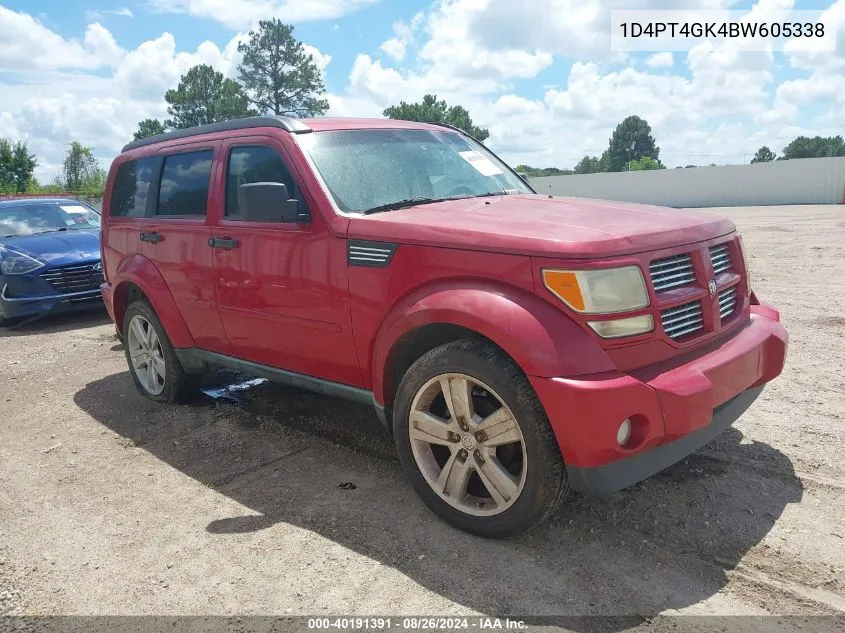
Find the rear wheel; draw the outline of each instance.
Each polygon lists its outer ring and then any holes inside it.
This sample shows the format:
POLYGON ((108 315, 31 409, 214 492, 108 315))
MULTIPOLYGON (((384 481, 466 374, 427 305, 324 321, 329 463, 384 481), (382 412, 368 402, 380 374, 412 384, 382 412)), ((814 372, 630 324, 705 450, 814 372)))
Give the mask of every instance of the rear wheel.
POLYGON ((482 342, 463 340, 447 344, 429 352, 416 361, 404 376, 397 393, 394 411, 394 430, 399 456, 410 482, 427 505, 440 517, 459 528, 485 537, 504 537, 530 529, 550 515, 569 491, 564 464, 546 416, 530 384, 516 365, 496 348, 482 342))
POLYGON ((126 356, 130 371, 138 391, 145 396, 157 402, 183 402, 196 392, 196 383, 194 378, 186 374, 160 321, 151 306, 144 299, 133 302, 127 309, 124 318, 123 337, 126 356))

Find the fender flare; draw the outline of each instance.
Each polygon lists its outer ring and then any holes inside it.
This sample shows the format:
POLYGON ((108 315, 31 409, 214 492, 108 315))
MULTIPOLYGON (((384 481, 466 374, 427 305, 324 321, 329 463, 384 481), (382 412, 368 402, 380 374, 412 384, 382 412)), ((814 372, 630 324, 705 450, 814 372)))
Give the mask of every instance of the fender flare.
POLYGON ((373 391, 376 402, 382 404, 392 400, 392 374, 394 370, 396 344, 415 329, 433 324, 449 324, 463 327, 486 337, 506 352, 520 367, 526 375, 546 377, 561 377, 612 371, 616 368, 595 339, 558 308, 527 291, 512 287, 495 287, 484 284, 438 284, 421 289, 409 295, 395 305, 383 322, 374 340, 371 366, 373 391))
POLYGON ((120 329, 125 311, 125 294, 128 284, 133 283, 145 294, 159 318, 175 348, 188 348, 194 346, 194 340, 161 273, 149 259, 136 254, 123 261, 119 267, 113 283, 113 298, 116 323, 120 329))

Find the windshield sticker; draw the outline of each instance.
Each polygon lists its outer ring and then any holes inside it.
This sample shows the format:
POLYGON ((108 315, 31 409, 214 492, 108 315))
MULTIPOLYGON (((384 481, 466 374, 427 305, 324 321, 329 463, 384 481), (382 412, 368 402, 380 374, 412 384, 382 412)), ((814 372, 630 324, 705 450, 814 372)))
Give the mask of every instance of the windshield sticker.
POLYGON ((69 226, 79 225, 90 226, 98 226, 94 213, 89 209, 85 207, 77 205, 58 205, 64 212, 68 214, 69 218, 65 220, 65 224, 69 226))
POLYGON ((484 176, 495 176, 503 173, 494 163, 477 151, 472 150, 470 151, 459 152, 459 155, 471 165, 475 169, 484 176))
POLYGON ((61 209, 67 213, 74 214, 88 214, 89 210, 85 207, 77 205, 59 205, 61 209))

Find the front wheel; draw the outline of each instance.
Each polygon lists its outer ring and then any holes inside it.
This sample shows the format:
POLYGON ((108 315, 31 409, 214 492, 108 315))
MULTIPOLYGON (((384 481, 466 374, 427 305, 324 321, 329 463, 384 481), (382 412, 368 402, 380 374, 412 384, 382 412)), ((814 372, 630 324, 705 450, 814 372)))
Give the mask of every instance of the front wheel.
POLYGON ((0 316, 0 327, 10 327, 17 324, 24 319, 20 317, 6 317, 0 316))
POLYGON ((399 456, 410 482, 426 504, 440 517, 458 528, 484 537, 503 537, 516 534, 537 525, 552 513, 569 491, 563 460, 546 416, 530 384, 518 367, 501 352, 488 344, 471 340, 460 340, 431 350, 415 362, 402 379, 395 401, 394 432, 399 456))

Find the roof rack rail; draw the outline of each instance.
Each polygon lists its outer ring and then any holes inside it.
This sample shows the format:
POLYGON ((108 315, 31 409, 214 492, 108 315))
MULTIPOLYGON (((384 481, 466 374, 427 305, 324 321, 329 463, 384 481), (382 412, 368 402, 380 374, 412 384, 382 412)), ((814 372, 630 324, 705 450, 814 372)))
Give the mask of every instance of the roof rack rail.
POLYGON ((282 116, 256 116, 225 121, 183 129, 180 129, 131 142, 124 146, 122 150, 124 152, 166 141, 191 137, 204 134, 262 127, 272 127, 279 128, 291 133, 307 133, 313 130, 297 118, 282 116))

